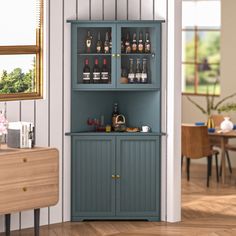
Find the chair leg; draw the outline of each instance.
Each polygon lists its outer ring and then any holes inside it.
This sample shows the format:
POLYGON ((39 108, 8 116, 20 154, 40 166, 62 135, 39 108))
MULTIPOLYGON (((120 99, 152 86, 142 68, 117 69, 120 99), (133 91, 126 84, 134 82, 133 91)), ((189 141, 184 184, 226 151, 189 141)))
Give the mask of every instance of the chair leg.
POLYGON ((6 236, 10 236, 10 229, 11 219, 11 215, 10 214, 6 214, 5 217, 5 230, 6 236))
POLYGON ((189 182, 190 178, 190 158, 186 158, 187 160, 187 179, 189 182))
POLYGON ((218 181, 219 183, 219 175, 218 162, 218 154, 215 154, 216 170, 217 183, 218 181))
POLYGON ((211 170, 212 156, 208 156, 207 159, 207 187, 209 187, 209 182, 211 170))
POLYGON ((210 178, 212 175, 212 158, 211 156, 210 160, 209 173, 210 178))
POLYGON ((226 156, 228 164, 228 167, 231 174, 232 174, 232 170, 231 161, 230 160, 228 151, 225 151, 226 156))

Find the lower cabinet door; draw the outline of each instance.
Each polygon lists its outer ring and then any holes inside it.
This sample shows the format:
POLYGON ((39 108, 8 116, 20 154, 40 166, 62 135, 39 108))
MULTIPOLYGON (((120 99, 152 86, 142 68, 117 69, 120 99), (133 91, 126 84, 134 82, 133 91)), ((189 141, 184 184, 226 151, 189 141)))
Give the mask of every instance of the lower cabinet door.
POLYGON ((116 175, 119 177, 116 180, 116 216, 124 217, 145 218, 151 218, 155 217, 155 220, 160 220, 160 142, 159 137, 151 136, 124 136, 122 137, 117 137, 116 175))
POLYGON ((78 136, 72 138, 72 220, 80 220, 92 218, 115 216, 115 179, 111 176, 115 174, 115 137, 93 136, 78 136))

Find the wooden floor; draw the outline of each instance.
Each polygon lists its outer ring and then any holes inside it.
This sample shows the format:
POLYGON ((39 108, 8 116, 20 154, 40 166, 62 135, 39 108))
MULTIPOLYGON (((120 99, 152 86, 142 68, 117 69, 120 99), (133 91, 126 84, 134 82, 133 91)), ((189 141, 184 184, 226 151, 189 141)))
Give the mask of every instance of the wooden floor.
MULTIPOLYGON (((194 164, 196 165, 191 165, 191 178, 190 182, 186 182, 186 176, 183 169, 182 184, 182 222, 173 224, 167 223, 163 223, 139 221, 94 221, 78 223, 71 223, 57 224, 49 226, 41 227, 41 236, 155 236, 153 235, 170 236, 225 236, 236 235, 236 168, 234 171, 232 176, 227 176, 226 185, 216 184, 216 179, 214 173, 211 178, 209 190, 206 187, 206 166, 194 164)), ((33 236, 33 229, 25 230, 12 232, 11 236, 33 236)))

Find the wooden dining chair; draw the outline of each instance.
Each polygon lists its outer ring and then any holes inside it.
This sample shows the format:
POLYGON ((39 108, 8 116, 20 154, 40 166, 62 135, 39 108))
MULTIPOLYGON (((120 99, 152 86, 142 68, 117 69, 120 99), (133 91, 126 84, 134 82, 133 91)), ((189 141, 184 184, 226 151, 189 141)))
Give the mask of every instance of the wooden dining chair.
POLYGON ((182 125, 182 156, 186 157, 187 161, 187 179, 189 182, 190 178, 190 159, 198 159, 206 157, 207 159, 207 187, 209 187, 209 179, 211 175, 212 161, 213 154, 215 156, 216 166, 216 172, 217 182, 219 182, 218 165, 218 156, 219 152, 215 150, 212 149, 210 143, 208 135, 208 131, 207 126, 182 125))
MULTIPOLYGON (((236 151, 236 145, 231 144, 227 143, 226 142, 225 149, 226 150, 225 152, 228 165, 229 171, 232 175, 232 167, 229 155, 229 152, 227 151, 236 151)), ((224 117, 225 116, 217 114, 219 115, 212 115, 211 118, 212 118, 216 128, 220 128, 220 125, 223 120, 224 122, 224 117)), ((210 141, 212 145, 217 147, 220 148, 220 140, 214 137, 212 137, 211 136, 210 141)))

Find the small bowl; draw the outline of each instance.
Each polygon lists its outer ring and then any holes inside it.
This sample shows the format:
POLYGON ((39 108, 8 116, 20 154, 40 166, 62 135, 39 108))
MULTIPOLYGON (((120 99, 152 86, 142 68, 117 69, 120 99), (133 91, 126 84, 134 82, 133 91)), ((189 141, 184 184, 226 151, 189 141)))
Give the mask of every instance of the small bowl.
POLYGON ((215 128, 208 128, 208 132, 210 133, 214 133, 215 132, 215 128))
POLYGON ((198 126, 204 126, 206 124, 203 122, 195 122, 195 125, 198 126))

